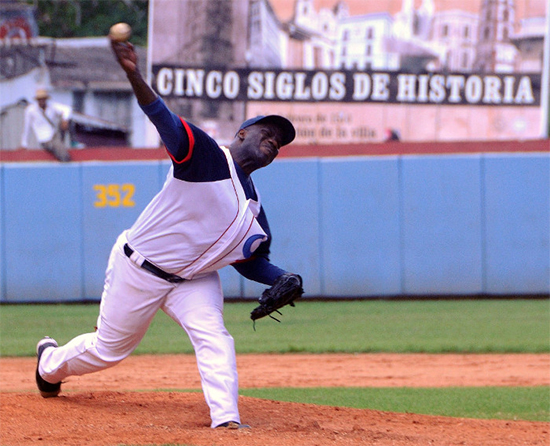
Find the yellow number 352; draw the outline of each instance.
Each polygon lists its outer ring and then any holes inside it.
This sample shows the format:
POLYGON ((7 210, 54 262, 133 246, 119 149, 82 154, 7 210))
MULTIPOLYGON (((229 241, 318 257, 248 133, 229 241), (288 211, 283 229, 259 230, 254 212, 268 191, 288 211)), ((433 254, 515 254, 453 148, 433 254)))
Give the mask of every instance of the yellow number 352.
POLYGON ((92 187, 96 192, 96 200, 94 203, 94 207, 131 207, 135 206, 135 202, 132 200, 135 192, 135 185, 130 183, 124 184, 97 184, 92 187))

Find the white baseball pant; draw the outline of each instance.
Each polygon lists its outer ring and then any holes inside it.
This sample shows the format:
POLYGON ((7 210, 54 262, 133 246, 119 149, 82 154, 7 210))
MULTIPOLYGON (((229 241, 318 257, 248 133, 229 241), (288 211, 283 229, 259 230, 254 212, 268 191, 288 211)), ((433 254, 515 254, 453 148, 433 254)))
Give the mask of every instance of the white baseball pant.
POLYGON ((223 315, 223 294, 218 273, 214 272, 177 284, 170 283, 139 267, 124 254, 123 249, 126 238, 124 232, 118 239, 112 250, 108 264, 96 332, 78 336, 62 347, 45 349, 39 367, 40 375, 47 381, 53 383, 59 382, 72 375, 82 375, 102 370, 114 366, 132 353, 144 336, 156 312, 161 309, 179 324, 187 332, 194 349, 205 398, 210 410, 212 428, 227 421, 240 422, 238 407, 238 380, 233 339, 224 326, 223 315))

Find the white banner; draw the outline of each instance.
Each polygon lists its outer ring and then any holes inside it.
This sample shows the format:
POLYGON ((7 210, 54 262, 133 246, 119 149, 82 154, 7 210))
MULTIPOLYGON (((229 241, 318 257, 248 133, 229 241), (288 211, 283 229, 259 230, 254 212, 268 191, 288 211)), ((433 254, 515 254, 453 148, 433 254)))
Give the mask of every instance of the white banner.
POLYGON ((379 0, 375 1, 285 0, 213 0, 191 1, 151 0, 149 49, 151 82, 175 112, 208 129, 220 140, 230 139, 240 122, 258 113, 280 113, 293 118, 298 130, 297 143, 374 142, 383 140, 391 129, 406 141, 535 139, 545 136, 549 93, 543 81, 548 82, 548 65, 543 58, 545 43, 549 39, 546 0, 511 0, 504 2, 477 0, 379 0))

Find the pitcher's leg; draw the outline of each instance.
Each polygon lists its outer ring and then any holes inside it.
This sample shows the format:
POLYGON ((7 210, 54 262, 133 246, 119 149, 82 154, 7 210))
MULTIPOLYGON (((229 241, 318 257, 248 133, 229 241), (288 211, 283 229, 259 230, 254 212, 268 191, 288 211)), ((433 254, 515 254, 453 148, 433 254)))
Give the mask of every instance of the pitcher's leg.
POLYGON ((63 346, 47 349, 43 352, 38 368, 40 376, 48 382, 54 383, 59 382, 69 376, 86 374, 114 366, 130 354, 137 346, 145 334, 165 295, 172 289, 173 285, 154 276, 132 263, 115 245, 109 261, 96 331, 78 336, 63 346))
POLYGON ((213 428, 227 421, 240 422, 238 407, 238 381, 234 342, 232 337, 225 328, 223 318, 223 296, 220 281, 217 273, 212 273, 206 276, 182 283, 168 296, 162 309, 184 328, 189 336, 195 352, 203 390, 210 412, 213 428))

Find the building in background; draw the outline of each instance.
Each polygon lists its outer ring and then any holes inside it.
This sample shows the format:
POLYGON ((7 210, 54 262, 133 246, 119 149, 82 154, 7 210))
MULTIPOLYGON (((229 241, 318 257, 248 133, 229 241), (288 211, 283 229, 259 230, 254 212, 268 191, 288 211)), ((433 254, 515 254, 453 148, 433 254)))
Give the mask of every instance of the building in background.
MULTIPOLYGON (((390 11, 390 1, 363 2, 360 15, 343 0, 319 8, 314 0, 246 0, 185 2, 150 0, 149 49, 139 48, 140 60, 151 74, 151 82, 156 86, 156 67, 173 67, 178 87, 164 97, 175 112, 204 127, 224 144, 231 139, 238 124, 254 113, 279 112, 306 123, 318 118, 328 129, 320 136, 321 127, 298 126, 298 143, 363 142, 382 141, 384 128, 398 126, 404 141, 533 138, 541 135, 539 96, 549 95, 543 81, 549 62, 544 63, 544 46, 548 31, 547 16, 528 14, 530 7, 546 0, 473 0, 463 10, 460 2, 454 3, 454 9, 446 9, 443 0, 402 0, 390 11), (355 99, 384 86, 383 76, 393 80, 387 88, 409 87, 409 91, 390 102, 355 99), (449 103, 439 90, 438 82, 450 82, 463 96, 482 97, 474 105, 449 103), (262 93, 251 99, 244 93, 249 86, 246 73, 256 69, 262 79, 262 93), (292 4, 292 15, 282 21, 277 14, 281 3, 292 4), (218 90, 226 92, 203 99, 205 89, 218 90), (436 76, 461 75, 460 79, 442 81, 436 76), (277 89, 287 92, 284 101, 277 101, 277 89), (497 103, 494 94, 506 97, 506 105, 497 103), (521 73, 527 74, 533 86, 521 81, 521 73), (352 85, 350 79, 364 82, 352 85)), ((112 58, 106 38, 78 39, 50 39, 39 37, 31 7, 20 2, 3 2, 0 17, 0 147, 18 148, 17 125, 23 106, 32 100, 36 85, 50 88, 53 99, 76 109, 75 127, 83 144, 126 144, 136 147, 156 145, 160 142, 137 107, 125 77, 112 58)))
MULTIPOLYGON (((35 21, 32 6, 14 2, 3 2, 0 14, 0 149, 11 150, 19 148, 23 129, 23 109, 31 102, 38 87, 46 88, 54 101, 71 107, 74 111, 71 123, 71 143, 75 147, 120 145, 142 147, 144 142, 144 119, 134 99, 127 78, 114 59, 107 38, 52 39, 38 36, 38 28, 35 21)), ((142 68, 146 70, 147 62, 145 49, 137 48, 142 68)))
POLYGON ((432 46, 439 56, 438 63, 434 67, 434 71, 440 70, 451 72, 460 72, 465 73, 474 71, 474 62, 476 55, 479 15, 474 13, 458 10, 452 10, 448 11, 442 11, 434 14, 433 26, 430 39, 432 46))
MULTIPOLYGON (((518 29, 510 36, 510 40, 518 49, 515 67, 515 70, 521 72, 542 72, 543 70, 545 36, 548 31, 548 23, 546 17, 533 17, 520 20, 518 29)), ((546 46, 550 45, 550 39, 546 41, 546 46)))
MULTIPOLYGON (((168 65, 210 68, 220 70, 230 70, 237 67, 244 67, 250 64, 262 64, 255 59, 280 57, 280 53, 276 53, 269 49, 267 39, 271 36, 265 29, 270 23, 265 10, 267 2, 250 2, 246 0, 221 1, 217 0, 205 0, 198 2, 175 2, 171 0, 154 0, 150 2, 149 61, 151 65, 168 65), (254 31, 266 53, 253 53, 247 46, 248 41, 247 36, 250 19, 250 9, 251 5, 262 26, 254 31)), ((174 112, 207 129, 212 136, 224 142, 231 138, 243 119, 245 112, 244 102, 230 100, 202 101, 193 99, 195 92, 188 91, 187 94, 166 98, 166 102, 174 112)), ((189 79, 190 82, 199 82, 204 89, 203 79, 189 79)))
MULTIPOLYGON (((126 76, 114 58, 107 37, 92 38, 56 39, 48 49, 46 57, 46 64, 49 74, 51 87, 64 102, 72 106, 73 112, 74 135, 77 142, 86 146, 121 145, 136 147, 143 147, 143 132, 144 120, 143 115, 136 101, 126 76)), ((146 72, 146 50, 138 46, 137 51, 142 71, 146 72)))
POLYGON ((254 68, 270 68, 287 66, 288 60, 292 57, 289 42, 292 33, 286 32, 282 24, 278 19, 273 10, 268 0, 251 0, 249 4, 248 36, 245 54, 245 62, 247 67, 254 68))
POLYGON ((2 3, 2 7, 0 10, 0 40, 16 39, 21 40, 27 40, 38 36, 38 27, 34 18, 33 9, 28 5, 18 2, 4 0, 2 3))
POLYGON ((285 24, 293 44, 291 57, 287 58, 289 62, 284 68, 302 67, 308 69, 329 69, 334 68, 337 56, 338 26, 338 18, 347 15, 344 4, 338 3, 333 10, 324 8, 319 11, 315 10, 313 0, 296 0, 294 7, 294 14, 292 19, 285 24))
MULTIPOLYGON (((545 16, 516 21, 516 0, 479 0, 479 10, 475 12, 460 9, 438 10, 441 3, 436 0, 423 0, 418 8, 414 0, 402 0, 401 9, 395 14, 380 11, 351 16, 347 4, 344 0, 335 1, 333 7, 316 9, 314 0, 295 0, 293 17, 287 24, 290 36, 308 36, 300 39, 303 43, 302 58, 298 61, 293 51, 292 64, 285 67, 320 68, 374 70, 379 69, 404 71, 408 69, 434 71, 461 72, 513 72, 517 67, 517 59, 522 57, 512 39, 519 39, 523 29, 538 29, 536 33, 539 38, 544 35, 545 16)), ((530 35, 534 31, 525 31, 530 35)))
POLYGON ((515 0, 482 0, 482 4, 480 14, 480 25, 478 31, 476 58, 474 64, 474 70, 482 72, 513 72, 515 64, 517 49, 513 44, 510 39, 513 33, 515 20, 515 0))

